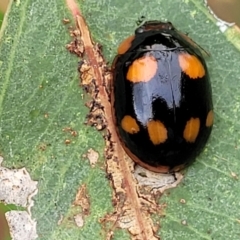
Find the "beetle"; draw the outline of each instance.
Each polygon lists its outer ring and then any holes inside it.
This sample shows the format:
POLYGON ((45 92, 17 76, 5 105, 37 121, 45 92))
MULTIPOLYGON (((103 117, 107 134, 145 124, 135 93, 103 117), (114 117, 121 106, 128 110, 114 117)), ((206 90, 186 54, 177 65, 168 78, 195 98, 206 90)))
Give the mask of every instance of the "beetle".
POLYGON ((208 71, 203 54, 203 49, 186 35, 176 29, 171 22, 151 21, 147 21, 137 28, 134 35, 130 36, 121 43, 118 48, 118 53, 113 62, 112 68, 113 74, 111 86, 111 101, 113 118, 117 133, 124 149, 131 159, 143 167, 153 171, 165 173, 178 171, 190 164, 203 149, 206 144, 212 129, 214 115, 213 111, 212 94, 208 71))

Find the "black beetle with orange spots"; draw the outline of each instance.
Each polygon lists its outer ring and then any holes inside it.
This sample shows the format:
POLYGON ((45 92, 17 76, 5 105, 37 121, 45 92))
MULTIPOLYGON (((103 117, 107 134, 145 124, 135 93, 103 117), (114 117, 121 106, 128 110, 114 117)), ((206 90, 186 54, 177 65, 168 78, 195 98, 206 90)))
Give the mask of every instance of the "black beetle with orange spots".
POLYGON ((124 148, 129 156, 136 162, 142 166, 156 172, 172 172, 180 170, 187 165, 191 163, 204 147, 211 133, 213 122, 213 109, 211 87, 207 68, 203 56, 201 48, 188 37, 174 28, 170 22, 148 21, 135 30, 135 35, 131 36, 121 43, 118 49, 118 54, 114 60, 113 67, 112 95, 111 97, 113 112, 113 116, 118 134, 124 148))

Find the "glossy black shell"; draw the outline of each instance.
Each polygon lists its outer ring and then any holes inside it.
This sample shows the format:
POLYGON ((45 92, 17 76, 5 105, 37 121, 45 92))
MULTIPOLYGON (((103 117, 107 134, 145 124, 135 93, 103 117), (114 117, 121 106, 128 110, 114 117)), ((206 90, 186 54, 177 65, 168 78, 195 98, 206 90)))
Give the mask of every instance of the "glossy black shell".
POLYGON ((176 166, 187 165, 192 162, 201 151, 205 145, 211 132, 212 126, 206 126, 206 122, 207 114, 213 109, 211 87, 207 68, 200 49, 197 45, 173 27, 172 23, 166 23, 155 21, 150 21, 142 25, 135 31, 135 35, 127 51, 123 54, 116 55, 113 65, 112 100, 113 115, 119 137, 124 147, 133 159, 152 167, 167 166, 169 170, 167 171, 172 171, 176 166), (133 61, 147 55, 154 56, 157 60, 158 68, 157 73, 150 81, 134 83, 126 79, 127 72, 133 61), (205 69, 205 75, 199 79, 194 80, 184 72, 182 70, 178 61, 178 55, 181 53, 187 53, 196 57, 205 69), (160 144, 153 144, 146 129, 146 123, 151 119, 161 121, 167 129, 167 137, 166 141, 160 144), (200 118, 200 129, 197 137, 194 142, 187 142, 182 135, 187 121, 191 118, 200 118), (121 122, 125 115, 129 115, 135 119, 140 127, 140 131, 134 134, 130 134, 122 129, 121 122))

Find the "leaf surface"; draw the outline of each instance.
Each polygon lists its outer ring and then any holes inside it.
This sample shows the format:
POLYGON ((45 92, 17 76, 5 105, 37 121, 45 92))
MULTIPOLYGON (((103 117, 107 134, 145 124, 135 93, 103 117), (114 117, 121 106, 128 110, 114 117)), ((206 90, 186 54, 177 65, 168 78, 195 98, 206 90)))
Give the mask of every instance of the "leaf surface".
MULTIPOLYGON (((33 178, 39 182, 39 191, 32 209, 34 217, 37 221, 39 239, 70 239, 106 239, 106 234, 99 222, 100 218, 113 211, 111 202, 112 192, 104 170, 104 142, 100 133, 88 126, 84 125, 85 117, 88 112, 85 104, 89 99, 79 86, 77 58, 66 51, 65 46, 70 40, 68 28, 62 22, 62 18, 72 18, 64 1, 28 1, 14 1, 2 26, 0 37, 0 149, 4 165, 13 168, 26 167, 31 173, 33 178), (78 228, 74 222, 74 214, 80 210, 72 206, 78 189, 82 184, 86 184, 90 202, 90 213, 84 220, 84 227, 78 228), (96 167, 92 168, 87 159, 83 157, 91 147, 101 155, 96 167), (72 136, 68 131, 62 130, 68 128, 77 131, 77 137, 72 136), (70 144, 66 144, 66 140, 70 140, 70 144)), ((79 5, 88 24, 94 40, 103 46, 105 57, 110 63, 116 53, 117 46, 123 39, 132 34, 136 26, 136 22, 142 15, 149 19, 169 20, 178 29, 185 32, 212 55, 207 62, 211 77, 215 114, 215 123, 211 138, 205 150, 193 165, 188 169, 184 180, 176 189, 172 189, 160 199, 160 203, 166 203, 165 217, 155 215, 154 220, 160 223, 159 235, 163 240, 210 239, 240 239, 240 186, 239 182, 240 170, 240 136, 240 94, 238 85, 240 81, 240 55, 239 34, 234 28, 222 33, 215 24, 215 21, 201 1, 197 0, 185 1, 116 1, 101 1, 89 0, 84 2, 79 1, 79 5)), ((113 239, 130 239, 126 231, 116 229, 113 239)))

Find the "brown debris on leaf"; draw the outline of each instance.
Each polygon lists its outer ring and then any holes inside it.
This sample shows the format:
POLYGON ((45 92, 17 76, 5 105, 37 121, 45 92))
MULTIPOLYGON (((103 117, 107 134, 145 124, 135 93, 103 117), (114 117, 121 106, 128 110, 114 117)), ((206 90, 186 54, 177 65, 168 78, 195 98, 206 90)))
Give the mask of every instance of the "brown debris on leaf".
POLYGON ((63 24, 67 24, 70 23, 70 19, 66 18, 65 18, 62 20, 63 24))
POLYGON ((74 220, 76 224, 79 228, 83 227, 84 223, 84 220, 82 214, 78 214, 74 216, 74 220))
POLYGON ((71 134, 71 136, 76 137, 78 135, 77 131, 76 131, 70 127, 66 127, 61 130, 64 132, 66 132, 71 134))
POLYGON ((84 226, 85 220, 86 217, 89 216, 90 212, 90 199, 87 192, 86 184, 84 184, 80 186, 76 194, 74 202, 73 202, 71 207, 64 217, 62 214, 59 219, 57 224, 66 226, 70 228, 76 227, 81 228, 84 226))
POLYGON ((87 152, 86 156, 88 159, 90 163, 91 167, 95 167, 96 164, 98 160, 99 156, 98 152, 94 151, 91 147, 87 152))
MULTIPOLYGON (((107 230, 108 239, 112 239, 115 227, 125 228, 130 232, 132 239, 155 240, 160 238, 156 234, 159 226, 154 224, 150 217, 152 213, 162 214, 161 206, 157 204, 155 199, 157 190, 165 186, 153 185, 138 184, 139 179, 134 174, 134 164, 122 148, 115 130, 111 113, 110 94, 110 83, 112 75, 103 58, 101 52, 101 47, 92 41, 87 25, 78 8, 77 4, 72 0, 67 0, 67 4, 73 15, 76 20, 76 30, 71 30, 71 36, 73 36, 73 41, 66 47, 70 52, 74 53, 80 58, 79 69, 81 82, 80 84, 87 93, 91 96, 92 100, 86 104, 90 109, 90 113, 88 114, 86 123, 92 126, 95 126, 97 130, 103 130, 104 138, 106 143, 105 152, 107 175, 112 184, 114 190, 113 203, 115 209, 114 213, 108 214, 100 220, 107 230), (114 226, 109 230, 109 225, 114 226), (110 222, 113 224, 108 224, 110 222)), ((79 190, 79 195, 84 191, 84 187, 79 190)), ((152 178, 150 172, 146 178, 152 178)), ((180 181, 181 177, 176 176, 180 181)), ((80 200, 79 204, 83 204, 80 200)), ((78 199, 82 199, 80 196, 78 199)))
POLYGON ((73 204, 75 206, 80 206, 82 209, 83 214, 86 216, 90 214, 90 204, 89 197, 87 193, 86 186, 84 183, 78 190, 77 194, 76 195, 75 200, 73 204))

